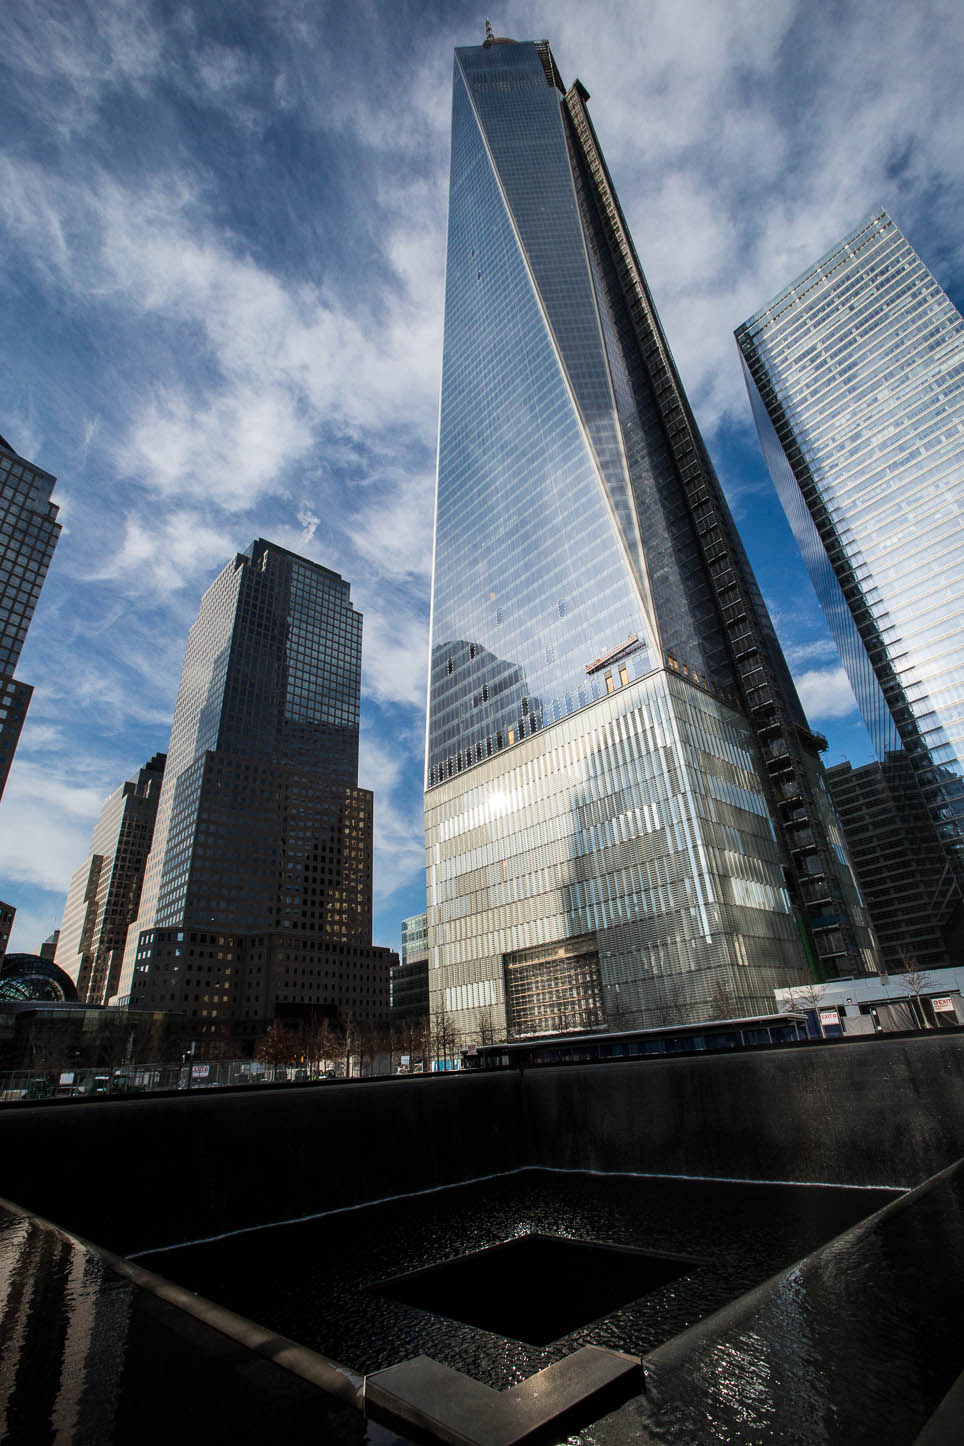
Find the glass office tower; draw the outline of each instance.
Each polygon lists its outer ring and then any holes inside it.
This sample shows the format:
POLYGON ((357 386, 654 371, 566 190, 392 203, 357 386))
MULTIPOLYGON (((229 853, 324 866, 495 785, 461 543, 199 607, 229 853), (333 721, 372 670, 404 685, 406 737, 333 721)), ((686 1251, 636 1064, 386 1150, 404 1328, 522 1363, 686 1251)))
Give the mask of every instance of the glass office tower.
POLYGON ((138 920, 128 934, 120 998, 134 1007, 181 1013, 191 1037, 249 1047, 275 1018, 297 1025, 321 1017, 373 1021, 388 1013, 388 965, 396 956, 371 946, 372 882, 372 794, 357 786, 362 618, 350 601, 349 583, 330 570, 260 539, 226 566, 207 590, 188 640, 138 920))
POLYGON ((762 448, 881 762, 903 746, 943 846, 944 863, 928 889, 930 908, 947 925, 953 918, 964 877, 964 390, 964 320, 889 216, 879 210, 740 328, 737 337, 762 448))
POLYGON ((13 678, 46 574, 62 529, 57 519, 59 509, 50 499, 56 479, 15 452, 6 439, 0 436, 0 791, 2 795, 33 692, 32 686, 13 678))
POLYGON ((392 967, 390 981, 390 1001, 392 1021, 419 1019, 427 1026, 429 1017, 427 917, 424 913, 401 920, 401 952, 399 964, 392 967))
POLYGON ((819 740, 810 732, 675 370, 592 129, 581 83, 565 91, 547 43, 499 41, 489 33, 485 45, 456 51, 426 770, 428 917, 433 1010, 442 1005, 468 1037, 481 1011, 495 1011, 513 1035, 618 1022, 642 1024, 771 1008, 774 984, 804 971, 860 973, 870 960, 870 940, 820 776, 819 740))

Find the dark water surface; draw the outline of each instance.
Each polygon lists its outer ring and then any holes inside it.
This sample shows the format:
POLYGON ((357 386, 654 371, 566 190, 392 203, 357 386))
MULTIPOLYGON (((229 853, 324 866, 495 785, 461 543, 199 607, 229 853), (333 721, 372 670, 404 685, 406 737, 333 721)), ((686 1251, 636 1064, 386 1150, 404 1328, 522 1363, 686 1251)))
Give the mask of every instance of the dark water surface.
POLYGON ((139 1263, 361 1372, 371 1372, 424 1353, 501 1390, 588 1343, 644 1355, 896 1197, 894 1191, 748 1184, 531 1171, 338 1213, 300 1224, 261 1228, 218 1241, 138 1256, 139 1263), (425 1309, 397 1298, 397 1278, 533 1234, 683 1257, 684 1273, 658 1283, 614 1309, 593 1299, 598 1269, 576 1251, 526 1270, 507 1270, 485 1286, 489 1299, 506 1293, 505 1334, 467 1323, 481 1287, 457 1279, 425 1309), (544 1326, 547 1302, 558 1299, 560 1334, 547 1327, 544 1346, 518 1338, 532 1313, 520 1298, 543 1293, 538 1314, 544 1326))

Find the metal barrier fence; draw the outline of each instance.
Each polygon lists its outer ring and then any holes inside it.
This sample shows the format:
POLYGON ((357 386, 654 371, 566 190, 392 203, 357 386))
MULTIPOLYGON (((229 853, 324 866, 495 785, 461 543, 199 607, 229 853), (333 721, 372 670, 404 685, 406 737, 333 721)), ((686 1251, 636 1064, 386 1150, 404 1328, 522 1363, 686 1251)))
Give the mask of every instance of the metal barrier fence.
MULTIPOLYGON (((220 1061, 207 1063, 193 1059, 189 1062, 130 1065, 112 1069, 101 1068, 69 1069, 49 1072, 24 1070, 0 1073, 0 1102, 53 1098, 89 1097, 109 1095, 267 1084, 285 1082, 318 1082, 345 1077, 344 1061, 326 1066, 272 1066, 249 1060, 220 1061)), ((389 1073, 376 1068, 366 1073, 389 1073)))

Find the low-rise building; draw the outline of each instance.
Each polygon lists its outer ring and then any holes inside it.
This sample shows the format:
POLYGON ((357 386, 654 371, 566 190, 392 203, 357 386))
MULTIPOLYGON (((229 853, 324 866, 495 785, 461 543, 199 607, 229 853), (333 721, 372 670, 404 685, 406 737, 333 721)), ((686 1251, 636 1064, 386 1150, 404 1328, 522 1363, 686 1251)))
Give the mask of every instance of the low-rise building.
POLYGON ((964 1024, 964 966, 934 970, 911 969, 899 974, 833 980, 800 988, 783 988, 774 990, 778 1011, 806 1011, 812 1018, 814 1031, 827 1037, 950 1027, 964 1024))

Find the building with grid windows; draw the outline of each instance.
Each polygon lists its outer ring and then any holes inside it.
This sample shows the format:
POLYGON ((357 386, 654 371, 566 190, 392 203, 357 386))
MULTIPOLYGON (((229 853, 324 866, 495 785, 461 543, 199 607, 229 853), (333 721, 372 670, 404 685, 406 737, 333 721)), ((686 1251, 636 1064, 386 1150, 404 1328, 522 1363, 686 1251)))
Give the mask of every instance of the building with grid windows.
POLYGON ((368 1022, 387 1014, 390 952, 371 945, 372 795, 357 783, 362 616, 352 607, 348 582, 328 569, 260 539, 225 567, 206 592, 188 641, 138 920, 129 932, 120 995, 132 1007, 180 1012, 192 1040, 248 1048, 273 1020, 306 1027, 322 1018, 368 1022))
POLYGON ((61 530, 56 520, 59 508, 50 500, 56 479, 18 455, 4 438, 0 436, 0 792, 2 796, 33 692, 32 686, 13 678, 27 633, 61 530))
POLYGON ((427 958, 428 946, 427 914, 423 913, 403 919, 401 926, 401 963, 407 963, 427 958))
POLYGON ((0 902, 0 961, 4 957, 16 914, 16 906, 0 902))
MULTIPOLYGON (((928 876, 926 906, 949 941, 958 931, 964 873, 964 319, 888 215, 881 210, 870 217, 739 329, 737 338, 762 449, 881 763, 903 749, 910 764, 909 788, 920 791, 940 842, 943 866, 928 876)), ((899 811, 915 814, 915 800, 907 795, 899 811)))
POLYGON ((409 1018, 418 1018, 427 1022, 429 1014, 427 914, 423 913, 401 920, 401 950, 400 961, 392 967, 390 977, 390 1008, 393 1021, 409 1018))
POLYGON ((947 856, 915 781, 909 755, 899 748, 881 760, 855 768, 847 761, 826 770, 827 787, 844 831, 848 853, 877 938, 882 961, 888 971, 897 972, 913 966, 921 970, 951 966, 964 959, 964 918, 961 910, 942 920, 933 903, 946 889, 947 856))
POLYGON ((129 925, 137 918, 146 860, 151 846, 165 762, 164 754, 157 754, 142 767, 135 778, 124 782, 105 802, 92 835, 89 856, 72 876, 54 959, 73 981, 80 1002, 102 1006, 117 993, 129 925))
POLYGON ((589 118, 584 86, 564 87, 548 45, 496 39, 489 30, 484 45, 456 50, 433 590, 426 775, 428 927, 432 997, 470 1037, 483 1010, 512 1036, 612 1023, 641 1025, 769 1009, 774 986, 806 974, 861 973, 873 964, 872 942, 822 780, 819 738, 811 733, 674 366, 589 118))

